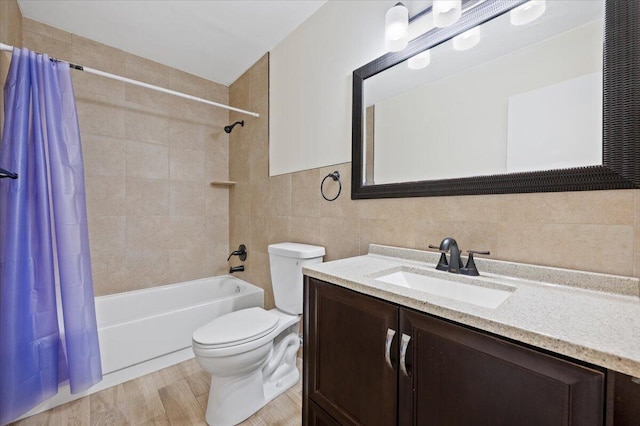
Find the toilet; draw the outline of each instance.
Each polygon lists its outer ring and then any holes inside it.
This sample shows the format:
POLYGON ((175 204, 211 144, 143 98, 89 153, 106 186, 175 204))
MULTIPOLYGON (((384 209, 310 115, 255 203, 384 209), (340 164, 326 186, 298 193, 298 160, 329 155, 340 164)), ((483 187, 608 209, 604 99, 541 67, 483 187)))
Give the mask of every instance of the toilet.
POLYGON ((222 426, 239 424, 276 397, 298 382, 300 374, 296 366, 296 356, 300 345, 299 324, 303 310, 303 282, 302 267, 322 262, 325 251, 324 247, 289 242, 269 245, 270 270, 276 308, 268 311, 257 307, 239 310, 219 317, 195 330, 192 337, 192 347, 198 362, 212 377, 205 421, 210 425, 222 426))

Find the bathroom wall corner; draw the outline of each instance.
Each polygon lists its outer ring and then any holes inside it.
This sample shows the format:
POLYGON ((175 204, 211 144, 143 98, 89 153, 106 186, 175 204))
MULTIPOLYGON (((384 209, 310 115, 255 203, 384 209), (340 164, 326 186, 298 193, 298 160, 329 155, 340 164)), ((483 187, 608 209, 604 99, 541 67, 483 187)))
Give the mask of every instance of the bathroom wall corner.
MULTIPOLYGON (((236 107, 258 112, 260 117, 250 117, 233 112, 230 113, 230 123, 241 120, 245 121, 244 127, 236 127, 229 136, 229 178, 237 184, 230 189, 229 206, 229 253, 241 244, 246 244, 248 251, 245 272, 237 273, 238 277, 246 280, 264 289, 265 293, 265 308, 269 309, 274 307, 266 245, 275 242, 284 241, 289 237, 287 227, 278 224, 277 218, 271 216, 268 206, 271 194, 268 173, 269 79, 269 52, 262 57, 229 87, 229 102, 236 107)), ((239 262, 234 258, 233 265, 239 262)))

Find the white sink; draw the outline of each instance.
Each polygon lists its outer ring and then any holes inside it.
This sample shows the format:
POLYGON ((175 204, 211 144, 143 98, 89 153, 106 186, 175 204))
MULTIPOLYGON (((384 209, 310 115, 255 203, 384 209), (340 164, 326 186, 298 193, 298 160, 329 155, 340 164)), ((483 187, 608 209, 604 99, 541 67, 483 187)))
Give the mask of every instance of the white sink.
POLYGON ((504 285, 498 284, 491 286, 465 283, 437 278, 432 276, 401 270, 378 277, 374 278, 375 280, 420 291, 434 295, 440 296, 455 300, 469 303, 488 308, 496 308, 506 300, 511 295, 515 288, 504 285))

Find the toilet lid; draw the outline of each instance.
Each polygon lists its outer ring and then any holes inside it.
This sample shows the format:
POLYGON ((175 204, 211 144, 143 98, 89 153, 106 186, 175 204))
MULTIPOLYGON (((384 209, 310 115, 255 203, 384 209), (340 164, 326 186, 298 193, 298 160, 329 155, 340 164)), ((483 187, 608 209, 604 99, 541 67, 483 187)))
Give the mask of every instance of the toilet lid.
POLYGON ((221 316, 213 320, 207 324, 197 329, 193 334, 193 340, 200 344, 210 346, 229 346, 243 343, 257 339, 269 333, 276 327, 279 320, 278 316, 261 308, 255 307, 232 312, 221 316))

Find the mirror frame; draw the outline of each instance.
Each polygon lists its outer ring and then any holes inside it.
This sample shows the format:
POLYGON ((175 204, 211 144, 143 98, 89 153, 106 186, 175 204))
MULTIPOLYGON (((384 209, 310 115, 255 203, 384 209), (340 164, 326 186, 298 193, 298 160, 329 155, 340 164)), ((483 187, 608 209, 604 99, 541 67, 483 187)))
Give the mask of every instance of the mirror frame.
POLYGON ((640 3, 623 0, 604 0, 603 101, 603 165, 562 169, 469 177, 372 185, 364 185, 363 157, 365 153, 363 135, 363 91, 364 80, 404 61, 417 53, 436 46, 467 30, 490 20, 526 2, 527 0, 489 0, 464 13, 458 22, 451 27, 434 30, 424 34, 411 41, 406 49, 400 52, 388 53, 353 71, 352 152, 352 199, 363 199, 439 196, 574 191, 640 188, 640 58, 640 3))

